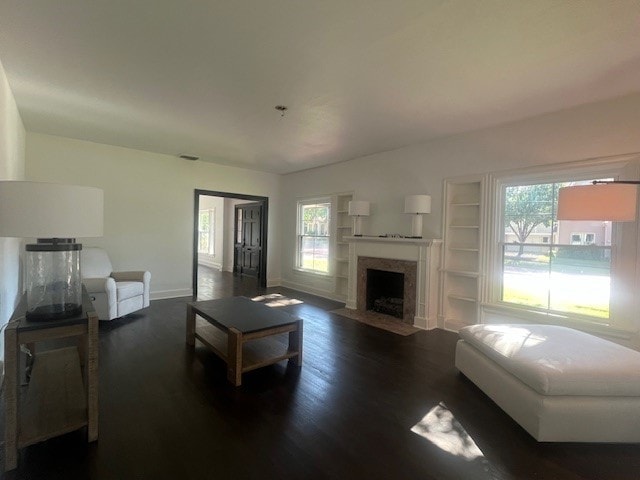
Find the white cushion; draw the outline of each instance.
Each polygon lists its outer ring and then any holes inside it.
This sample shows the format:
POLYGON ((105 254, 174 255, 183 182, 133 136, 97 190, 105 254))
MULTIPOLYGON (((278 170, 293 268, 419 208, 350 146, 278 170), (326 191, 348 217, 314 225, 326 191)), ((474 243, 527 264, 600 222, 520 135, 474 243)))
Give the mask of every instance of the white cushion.
POLYGON ((548 325, 474 325, 460 330, 460 337, 480 351, 534 390, 543 395, 632 396, 640 396, 640 352, 622 346, 586 333, 565 327, 548 325))
POLYGON ((144 284, 140 282, 122 281, 124 282, 116 282, 117 298, 119 303, 123 300, 131 298, 137 296, 142 296, 144 291, 144 284))

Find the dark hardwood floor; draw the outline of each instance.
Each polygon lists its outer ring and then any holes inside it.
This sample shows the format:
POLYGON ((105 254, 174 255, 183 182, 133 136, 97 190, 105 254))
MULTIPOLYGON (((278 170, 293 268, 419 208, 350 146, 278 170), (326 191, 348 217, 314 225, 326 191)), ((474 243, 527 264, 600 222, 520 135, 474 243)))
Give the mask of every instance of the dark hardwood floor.
MULTIPOLYGON (((640 445, 544 444, 537 443, 477 388, 457 372, 453 364, 456 334, 438 330, 402 337, 327 312, 341 305, 280 287, 267 290, 303 302, 280 307, 304 318, 304 365, 300 370, 288 368, 285 362, 243 375, 243 385, 236 389, 227 382, 224 364, 199 344, 191 351, 185 344, 185 298, 154 301, 147 311, 100 326, 100 435, 97 443, 87 445, 83 430, 21 450, 18 469, 5 478, 40 479, 495 479, 640 479, 640 445)), ((234 280, 230 273, 212 275, 210 291, 200 290, 202 298, 262 294, 251 279, 234 280)))

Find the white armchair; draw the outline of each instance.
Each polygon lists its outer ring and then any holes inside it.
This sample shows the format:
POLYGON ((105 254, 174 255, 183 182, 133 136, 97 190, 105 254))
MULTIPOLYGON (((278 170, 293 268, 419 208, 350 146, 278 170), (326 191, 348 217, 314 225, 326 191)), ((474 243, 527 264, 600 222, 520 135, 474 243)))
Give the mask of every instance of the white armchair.
POLYGON ((113 272, 112 265, 106 251, 100 248, 92 247, 85 247, 81 252, 81 265, 83 282, 92 300, 97 313, 100 320, 110 320, 124 316, 128 314, 149 306, 150 272, 144 271, 113 272))

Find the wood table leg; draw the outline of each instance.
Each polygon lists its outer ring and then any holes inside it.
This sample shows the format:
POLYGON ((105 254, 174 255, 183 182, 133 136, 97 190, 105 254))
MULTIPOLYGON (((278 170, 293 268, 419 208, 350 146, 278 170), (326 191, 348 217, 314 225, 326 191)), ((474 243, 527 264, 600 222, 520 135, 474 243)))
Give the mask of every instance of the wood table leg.
POLYGON ((242 333, 234 328, 230 328, 228 334, 227 365, 227 374, 228 380, 236 386, 241 386, 242 368, 242 333))
POLYGON ((295 351, 299 352, 297 356, 291 358, 290 361, 293 365, 298 367, 302 366, 303 344, 303 320, 299 320, 296 322, 297 326, 296 330, 289 332, 289 345, 288 349, 293 352, 295 351))
POLYGON ((5 408, 5 471, 14 470, 17 466, 18 405, 17 398, 18 370, 19 358, 19 346, 17 340, 17 333, 15 328, 15 324, 10 323, 6 328, 4 337, 5 341, 5 363, 4 367, 5 371, 4 382, 5 408))
POLYGON ((90 312, 88 319, 88 331, 86 338, 85 366, 87 382, 87 405, 88 427, 88 441, 91 442, 98 440, 98 411, 99 409, 98 400, 98 326, 99 322, 97 314, 90 312))
POLYGON ((188 304, 187 306, 186 325, 186 343, 191 346, 195 346, 195 312, 193 306, 188 304))

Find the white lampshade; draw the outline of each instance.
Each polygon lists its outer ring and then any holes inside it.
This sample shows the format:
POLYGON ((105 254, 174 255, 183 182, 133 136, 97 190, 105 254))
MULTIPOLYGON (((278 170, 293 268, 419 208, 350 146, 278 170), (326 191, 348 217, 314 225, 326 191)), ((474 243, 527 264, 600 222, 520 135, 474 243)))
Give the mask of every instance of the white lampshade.
POLYGON ((99 188, 37 182, 19 181, 0 181, 0 237, 57 238, 98 237, 103 235, 103 191, 99 188))
POLYGON ((617 183, 574 186, 559 189, 557 220, 591 220, 614 221, 636 221, 637 189, 636 185, 617 183))
POLYGON ((348 215, 353 216, 370 216, 370 202, 366 201, 350 201, 348 204, 348 215))
POLYGON ((413 214, 423 214, 431 212, 431 197, 428 195, 410 195, 405 197, 405 206, 404 213, 413 214))

